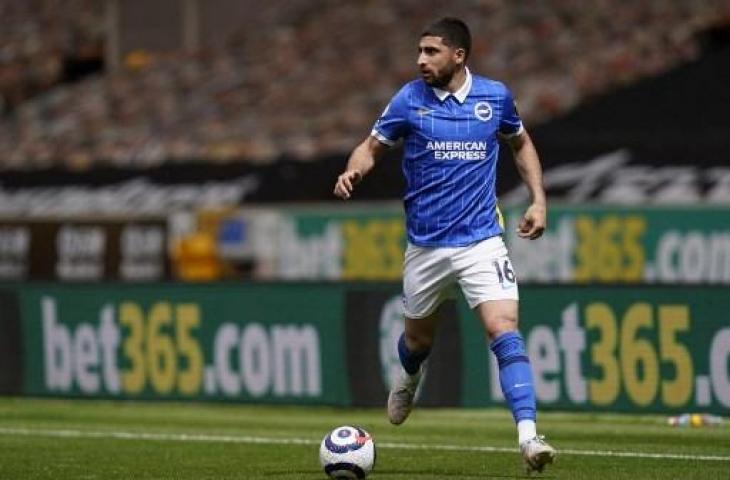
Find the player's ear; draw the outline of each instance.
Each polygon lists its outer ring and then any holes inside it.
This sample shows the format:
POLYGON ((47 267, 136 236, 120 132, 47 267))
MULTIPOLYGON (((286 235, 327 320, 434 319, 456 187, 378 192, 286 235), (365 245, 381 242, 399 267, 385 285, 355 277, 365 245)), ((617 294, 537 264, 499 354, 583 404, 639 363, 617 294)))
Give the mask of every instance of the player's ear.
POLYGON ((466 50, 462 48, 456 48, 454 54, 456 63, 460 65, 464 64, 465 62, 466 54, 466 50))

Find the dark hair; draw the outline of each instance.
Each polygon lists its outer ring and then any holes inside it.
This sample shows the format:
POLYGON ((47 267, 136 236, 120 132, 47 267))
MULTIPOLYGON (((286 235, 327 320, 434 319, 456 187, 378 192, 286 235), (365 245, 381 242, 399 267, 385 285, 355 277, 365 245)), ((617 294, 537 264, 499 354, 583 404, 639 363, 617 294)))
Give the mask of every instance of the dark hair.
POLYGON ((468 58, 471 47, 471 35, 468 27, 464 21, 454 17, 444 17, 433 23, 425 29, 421 36, 430 36, 441 37, 444 44, 453 48, 463 48, 465 51, 465 60, 468 58))

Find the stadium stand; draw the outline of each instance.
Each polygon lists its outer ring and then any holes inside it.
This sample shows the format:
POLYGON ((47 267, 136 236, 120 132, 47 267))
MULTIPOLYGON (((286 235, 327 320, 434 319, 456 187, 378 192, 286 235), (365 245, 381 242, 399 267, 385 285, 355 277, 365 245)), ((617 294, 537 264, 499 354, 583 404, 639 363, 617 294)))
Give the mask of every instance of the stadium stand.
POLYGON ((89 0, 54 1, 32 0, 5 0, 0 3, 0 112, 12 110, 24 101, 36 94, 46 91, 74 74, 74 69, 84 62, 97 62, 102 58, 104 34, 101 19, 101 3, 89 0))
POLYGON ((414 76, 414 38, 432 18, 446 13, 469 18, 475 37, 471 63, 474 70, 507 82, 514 89, 523 116, 530 125, 539 123, 571 109, 585 99, 648 76, 656 75, 699 55, 698 33, 713 26, 730 24, 730 4, 721 0, 611 1, 554 0, 547 2, 469 1, 448 8, 435 1, 303 2, 276 2, 251 12, 223 46, 195 51, 134 51, 126 55, 121 70, 87 77, 71 83, 60 83, 62 59, 98 43, 102 13, 93 1, 51 2, 16 2, 2 4, 0 84, 4 105, 13 105, 0 119, 0 168, 7 170, 32 170, 58 167, 81 171, 94 166, 148 167, 188 161, 271 163, 282 157, 305 161, 348 150, 362 136, 398 86, 414 76))

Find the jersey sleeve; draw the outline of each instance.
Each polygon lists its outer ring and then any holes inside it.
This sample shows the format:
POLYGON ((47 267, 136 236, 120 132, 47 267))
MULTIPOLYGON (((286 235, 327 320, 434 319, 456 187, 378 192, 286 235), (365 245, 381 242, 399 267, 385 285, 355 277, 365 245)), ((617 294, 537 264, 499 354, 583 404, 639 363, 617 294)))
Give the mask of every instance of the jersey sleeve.
POLYGON ((509 89, 505 88, 505 92, 503 100, 502 113, 499 126, 499 133, 502 137, 507 138, 520 134, 524 129, 521 119, 518 112, 511 92, 509 89))
POLYGON ((375 123, 372 130, 371 135, 377 139, 382 143, 389 146, 393 146, 400 138, 404 136, 407 130, 408 109, 406 88, 402 88, 390 101, 379 118, 375 123))

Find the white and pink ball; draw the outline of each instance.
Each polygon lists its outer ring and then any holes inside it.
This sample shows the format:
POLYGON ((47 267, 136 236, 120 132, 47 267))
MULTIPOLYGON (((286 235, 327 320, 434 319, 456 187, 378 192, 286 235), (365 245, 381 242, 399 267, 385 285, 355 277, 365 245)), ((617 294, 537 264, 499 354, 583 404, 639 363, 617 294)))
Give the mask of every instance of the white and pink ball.
POLYGON ((320 447, 320 462, 325 472, 329 477, 337 479, 363 479, 372 471, 376 457, 375 445, 370 434, 360 427, 345 425, 334 429, 323 438, 320 447))

